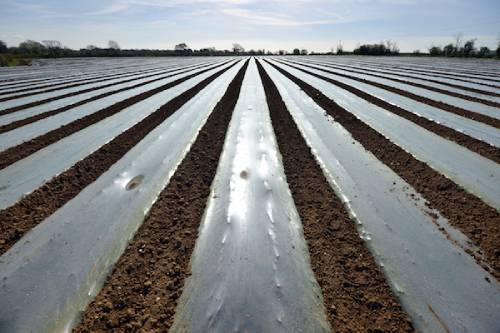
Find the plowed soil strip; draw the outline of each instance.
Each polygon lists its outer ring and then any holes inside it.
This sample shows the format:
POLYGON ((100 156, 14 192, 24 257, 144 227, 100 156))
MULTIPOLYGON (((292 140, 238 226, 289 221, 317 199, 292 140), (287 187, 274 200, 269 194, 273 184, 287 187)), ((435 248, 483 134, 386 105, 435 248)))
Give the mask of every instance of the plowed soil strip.
POLYGON ((361 72, 355 71, 357 73, 372 75, 376 77, 380 77, 386 79, 393 80, 402 83, 412 85, 423 88, 446 94, 451 94, 451 96, 459 97, 464 96, 447 90, 421 84, 400 79, 386 77, 385 75, 391 75, 410 78, 438 84, 447 86, 467 91, 490 96, 500 97, 500 94, 494 92, 482 90, 474 88, 441 81, 435 80, 428 78, 424 78, 407 74, 403 74, 394 72, 386 71, 379 70, 368 67, 362 67, 351 65, 344 65, 333 63, 328 63, 313 61, 311 63, 324 66, 346 70, 361 70, 361 72), (378 75, 371 73, 380 73, 384 75, 378 75))
POLYGON ((167 331, 172 324, 175 307, 181 294, 185 279, 189 274, 189 261, 196 241, 199 224, 202 218, 212 182, 216 172, 218 159, 221 154, 231 115, 239 96, 241 86, 248 61, 238 73, 208 119, 186 157, 180 165, 168 185, 162 192, 140 228, 105 283, 104 287, 87 309, 80 324, 75 328, 74 332, 117 331, 135 331, 140 329, 148 331, 167 331))
MULTIPOLYGON (((129 90, 172 77, 173 76, 177 75, 193 70, 193 69, 190 65, 190 68, 176 73, 160 77, 133 85, 107 92, 94 96, 88 98, 75 103, 69 104, 59 108, 38 114, 33 116, 18 120, 2 126, 0 126, 0 134, 23 126, 34 122, 66 111, 99 99, 103 98, 125 91, 129 90)), ((142 77, 136 79, 143 79, 152 76, 158 75, 159 74, 155 74, 142 77)), ((201 66, 198 68, 208 67, 209 65, 201 66)), ((176 70, 166 71, 165 73, 171 72, 176 70)))
POLYGON ((49 181, 14 205, 0 212, 0 255, 4 253, 28 231, 53 213, 78 194, 81 190, 94 181, 112 165, 116 162, 141 140, 145 136, 177 110, 211 82, 233 65, 212 75, 185 92, 170 101, 153 113, 75 165, 68 170, 49 181))
POLYGON ((259 63, 259 69, 266 94, 272 122, 282 157, 288 182, 303 225, 304 233, 309 249, 312 268, 321 287, 330 323, 335 332, 355 331, 360 332, 376 331, 393 332, 408 332, 413 330, 410 318, 402 309, 370 253, 365 247, 353 221, 351 221, 340 199, 335 195, 296 126, 274 84, 259 63))
POLYGON ((137 70, 133 71, 107 75, 100 75, 96 77, 91 77, 74 81, 54 83, 50 84, 42 85, 37 87, 25 88, 10 91, 6 92, 0 92, 0 95, 4 95, 18 93, 26 93, 17 95, 0 98, 0 102, 13 99, 54 91, 75 87, 87 84, 103 82, 114 79, 116 79, 138 75, 143 73, 146 74, 151 72, 169 69, 171 69, 167 67, 158 67, 154 68, 150 68, 142 70, 137 70))
MULTIPOLYGON (((134 78, 126 80, 119 82, 113 83, 97 87, 94 87, 68 93, 61 95, 56 96, 47 98, 24 104, 1 110, 1 115, 3 115, 11 113, 29 108, 40 105, 57 100, 78 95, 89 92, 113 86, 113 85, 130 82, 136 79, 134 78)), ((189 68, 183 71, 176 74, 181 74, 189 71, 195 66, 189 66, 189 68)), ((214 65, 212 64, 207 64, 206 66, 214 65)), ((221 67, 224 63, 218 65, 221 67)), ((178 69, 174 69, 170 71, 174 71, 178 69)))
POLYGON ((500 275, 500 234, 497 229, 500 221, 500 213, 460 187, 450 180, 437 172, 396 145, 341 107, 310 85, 271 63, 271 65, 288 78, 295 83, 332 117, 351 133, 353 137, 380 160, 407 182, 429 202, 431 207, 436 209, 448 219, 449 223, 459 229, 482 249, 485 259, 492 269, 483 264, 483 267, 498 279, 500 275))
MULTIPOLYGON (((461 116, 481 122, 500 129, 500 120, 498 119, 460 108, 424 97, 393 87, 373 81, 371 81, 340 73, 318 68, 300 63, 300 65, 343 77, 384 89, 397 94, 410 98, 414 100, 443 110, 449 112, 457 114, 461 116)), ((281 62, 287 65, 334 84, 340 83, 338 81, 331 79, 295 66, 287 62, 287 63, 281 62)))
MULTIPOLYGON (((315 76, 333 84, 352 93, 369 102, 385 109, 418 125, 430 131, 447 139, 455 142, 477 153, 498 163, 500 163, 500 149, 490 145, 487 143, 469 136, 421 116, 419 116, 396 105, 387 102, 377 97, 342 82, 321 76, 315 74, 315 76)), ((313 75, 313 73, 305 71, 307 73, 313 75)), ((295 67, 293 68, 300 69, 295 67)))
POLYGON ((45 134, 8 149, 0 153, 0 170, 55 142, 97 122, 113 115, 121 111, 131 105, 139 102, 160 92, 182 83, 198 75, 213 69, 213 67, 205 70, 192 74, 161 86, 121 101, 99 111, 79 119, 45 134))

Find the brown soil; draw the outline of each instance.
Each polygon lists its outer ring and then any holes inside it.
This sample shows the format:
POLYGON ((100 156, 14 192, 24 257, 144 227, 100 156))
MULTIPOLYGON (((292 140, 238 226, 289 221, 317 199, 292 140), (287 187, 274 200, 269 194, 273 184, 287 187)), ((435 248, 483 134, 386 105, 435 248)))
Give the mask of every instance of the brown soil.
POLYGON ((351 114, 319 91, 308 84, 275 65, 270 64, 295 83, 332 117, 350 132, 352 136, 370 152, 407 182, 429 202, 429 206, 438 210, 442 215, 448 219, 449 223, 459 229, 481 248, 484 259, 476 257, 477 262, 498 279, 500 275, 500 234, 499 229, 500 213, 475 196, 469 193, 449 179, 445 177, 414 157, 351 114))
MULTIPOLYGON (((457 114, 464 117, 485 123, 494 127, 500 128, 500 120, 495 118, 480 114, 444 103, 414 94, 404 90, 388 86, 380 83, 359 78, 350 75, 329 71, 325 69, 320 69, 301 63, 299 63, 303 66, 344 77, 367 84, 381 88, 389 91, 412 99, 422 103, 430 105, 448 112, 457 114)), ((300 69, 301 70, 309 74, 317 76, 317 75, 303 69, 300 69)), ((299 70, 299 68, 293 66, 288 63, 286 64, 299 70)))
MULTIPOLYGON (((199 64, 195 66, 188 66, 189 69, 172 74, 166 75, 140 83, 130 86, 118 89, 97 95, 80 101, 75 103, 66 105, 62 107, 32 116, 0 126, 0 134, 23 126, 48 117, 64 112, 71 109, 105 97, 142 86, 162 80, 177 75, 190 71, 196 68, 202 68, 210 65, 204 65, 200 66, 199 64)), ((159 73, 155 74, 143 76, 117 83, 117 84, 134 81, 157 75, 159 73)), ((179 69, 172 69, 159 74, 168 73, 179 69)), ((103 89, 101 87, 97 89, 103 89)))
MULTIPOLYGON (((150 90, 126 99, 103 109, 67 124, 49 132, 1 152, 0 153, 0 170, 30 155, 39 150, 87 127, 115 114, 132 105, 148 98, 154 95, 184 82, 214 68, 209 68, 196 73, 188 75, 184 77, 150 90)), ((213 78, 221 74, 224 70, 210 76, 213 78)))
POLYGON ((356 88, 344 83, 292 66, 297 69, 305 72, 316 77, 331 83, 356 95, 364 99, 369 102, 387 110, 420 126, 430 131, 447 139, 455 142, 481 155, 498 163, 500 163, 500 149, 490 145, 487 143, 469 136, 421 116, 415 114, 356 88))
MULTIPOLYGON (((356 66, 352 65, 329 64, 314 62, 310 62, 315 64, 333 68, 343 69, 345 70, 356 69, 366 71, 370 73, 378 73, 388 75, 393 75, 416 79, 428 82, 436 83, 442 85, 451 87, 463 90, 490 96, 500 97, 500 94, 494 92, 482 90, 470 87, 463 86, 431 79, 429 78, 423 78, 415 76, 408 74, 403 74, 395 72, 387 72, 369 67, 356 66)), ((374 76, 407 84, 422 88, 431 90, 442 93, 447 94, 451 93, 450 96, 460 97, 464 95, 454 93, 447 90, 442 89, 428 86, 399 79, 386 77, 373 74, 369 74, 374 76)), ((355 71, 356 73, 367 74, 369 73, 355 71)))
POLYGON ((287 110, 276 87, 260 64, 259 69, 265 90, 272 122, 281 154, 288 183, 302 222, 304 233, 309 249, 312 268, 321 287, 329 321, 334 332, 414 332, 410 317, 404 312, 370 253, 365 246, 340 199, 334 193, 287 110))
POLYGON ((9 208, 0 211, 0 255, 4 253, 28 231, 53 213, 74 197, 88 185, 94 181, 112 165, 116 162, 141 140, 145 136, 220 75, 227 70, 227 68, 217 72, 167 103, 135 125, 115 138, 87 157, 40 187, 9 208))
POLYGON ((210 187, 215 176, 219 157, 221 155, 226 134, 233 110, 238 99, 242 82, 248 63, 248 61, 234 79, 223 97, 214 109, 190 150, 167 186, 162 192, 142 225, 120 259, 95 300, 88 306, 81 322, 73 331, 78 332, 167 332, 172 323, 176 305, 184 285, 184 281, 189 275, 189 261, 197 238, 198 230, 210 192, 210 187))
MULTIPOLYGON (((26 109, 32 107, 40 105, 57 100, 70 97, 97 90, 116 85, 116 84, 129 82, 134 80, 134 78, 128 79, 121 82, 104 85, 97 87, 84 89, 77 91, 44 99, 13 107, 7 109, 1 110, 2 114, 3 115, 15 112, 26 109)), ((189 69, 176 73, 176 75, 184 73, 189 71, 193 69, 189 69)), ((218 64, 221 65, 223 64, 218 64)))

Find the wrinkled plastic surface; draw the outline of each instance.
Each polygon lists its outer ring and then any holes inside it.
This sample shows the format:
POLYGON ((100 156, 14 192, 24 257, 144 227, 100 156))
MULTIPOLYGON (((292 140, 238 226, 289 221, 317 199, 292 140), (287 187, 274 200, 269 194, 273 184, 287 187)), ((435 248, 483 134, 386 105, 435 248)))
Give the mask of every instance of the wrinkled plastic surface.
POLYGON ((448 112, 442 110, 395 93, 364 83, 332 74, 319 71, 306 67, 295 64, 293 65, 304 69, 341 82, 377 97, 389 103, 400 107, 415 114, 426 118, 485 142, 496 147, 500 147, 500 130, 496 128, 480 122, 476 121, 448 112))
POLYGON ((401 147, 415 157, 452 180, 496 209, 500 209, 500 169, 496 163, 473 152, 451 141, 445 139, 417 125, 386 110, 368 102, 345 90, 339 88, 325 81, 280 63, 274 63, 319 90, 328 97, 394 143, 401 147))
MULTIPOLYGON (((286 105, 337 195, 343 199, 353 218, 357 221, 360 233, 386 274, 393 289, 412 318, 417 329, 422 332, 497 332, 500 328, 500 284, 484 270, 462 249, 453 244, 438 228, 433 219, 438 220, 440 225, 447 225, 446 220, 437 213, 426 207, 424 199, 390 169, 365 150, 346 130, 325 113, 319 106, 294 84, 268 65, 264 64, 266 70, 276 84, 286 105)), ((455 230, 454 236, 460 237, 460 232, 455 230)))
POLYGON ((80 312, 99 290, 106 276, 127 245, 160 192, 166 185, 180 162, 187 153, 199 130, 241 66, 242 62, 229 69, 149 134, 106 172, 50 217, 33 229, 0 258, 0 332, 69 332, 80 312), (134 187, 128 186, 132 180, 136 182, 134 187))
POLYGON ((325 332, 329 331, 322 302, 320 290, 309 266, 309 259, 300 221, 285 179, 283 168, 271 124, 264 92, 254 60, 252 60, 248 68, 230 126, 206 211, 200 229, 200 233, 192 258, 192 275, 187 280, 182 297, 177 307, 173 326, 169 332, 325 332))
POLYGON ((67 169, 77 162, 98 149, 112 139, 136 124, 170 100, 186 91, 216 72, 231 65, 227 64, 199 75, 169 89, 154 95, 138 103, 132 105, 119 112, 58 141, 1 170, 0 171, 0 210, 15 203, 26 194, 30 193, 41 185, 67 169))

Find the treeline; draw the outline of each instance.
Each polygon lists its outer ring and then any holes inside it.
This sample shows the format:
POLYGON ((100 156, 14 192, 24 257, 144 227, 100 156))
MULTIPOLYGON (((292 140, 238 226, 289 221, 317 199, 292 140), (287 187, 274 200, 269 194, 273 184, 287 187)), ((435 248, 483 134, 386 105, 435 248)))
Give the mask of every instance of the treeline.
POLYGON ((431 56, 458 57, 467 57, 486 58, 490 58, 495 56, 500 57, 500 42, 498 45, 496 50, 490 50, 488 47, 484 46, 477 48, 475 44, 477 39, 470 39, 464 42, 463 41, 463 34, 458 34, 455 38, 455 42, 447 44, 443 47, 439 46, 432 46, 428 49, 430 57, 431 56))
POLYGON ((376 44, 364 44, 360 46, 353 50, 353 54, 358 55, 363 55, 386 56, 394 56, 399 55, 400 51, 396 43, 390 40, 376 44))
POLYGON ((54 40, 46 40, 41 42, 28 40, 21 43, 16 47, 9 47, 2 41, 0 41, 0 54, 8 54, 13 57, 38 58, 56 58, 79 57, 140 57, 163 56, 220 56, 243 55, 258 55, 271 54, 262 50, 250 50, 246 51, 240 44, 234 43, 232 50, 218 50, 213 47, 198 49, 191 49, 187 44, 183 43, 177 44, 173 50, 163 49, 121 49, 119 45, 116 41, 108 41, 108 47, 104 48, 93 45, 77 50, 72 49, 63 46, 61 42, 54 40))

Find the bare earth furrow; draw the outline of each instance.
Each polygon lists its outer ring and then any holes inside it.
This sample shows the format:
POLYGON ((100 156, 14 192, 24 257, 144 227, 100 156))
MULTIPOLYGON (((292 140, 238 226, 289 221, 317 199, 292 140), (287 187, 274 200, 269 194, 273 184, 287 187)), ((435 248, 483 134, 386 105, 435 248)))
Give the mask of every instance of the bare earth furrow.
POLYGON ((115 114, 121 111, 131 105, 139 102, 160 92, 180 84, 196 76, 214 68, 209 68, 184 77, 156 88, 126 99, 111 106, 89 115, 79 119, 52 131, 26 142, 8 149, 0 153, 0 170, 59 140, 83 129, 91 125, 115 114))
MULTIPOLYGON (((384 89, 391 92, 410 98, 414 100, 464 117, 484 123, 497 128, 500 128, 500 119, 493 118, 486 115, 480 114, 441 102, 434 100, 405 91, 398 88, 392 87, 373 81, 371 81, 348 75, 314 67, 312 66, 301 64, 300 65, 350 79, 384 89)), ((287 62, 286 64, 294 68, 324 80, 337 84, 339 82, 334 80, 295 66, 287 62)))
POLYGON ((458 228, 482 249, 486 261, 493 269, 483 264, 484 268, 489 271, 496 277, 500 277, 500 259, 499 254, 500 235, 498 231, 499 212, 431 168, 426 164, 418 160, 398 146, 364 123, 313 87, 273 64, 270 64, 277 70, 295 83, 331 116, 352 134, 354 138, 407 182, 429 202, 431 207, 436 209, 448 219, 449 223, 458 228))
POLYGON ((238 73, 231 83, 224 96, 212 112, 186 157, 177 169, 169 184, 162 192, 140 228, 120 259, 95 300, 88 307, 80 324, 75 328, 73 332, 120 331, 143 329, 149 331, 166 331, 172 323, 175 308, 182 291, 185 279, 189 274, 189 262, 197 236, 199 224, 203 216, 211 185, 216 172, 218 159, 222 152, 225 137, 234 107, 238 99, 243 79, 248 62, 238 73))
POLYGON ((330 323, 334 332, 343 332, 356 331, 363 332, 380 330, 386 332, 408 332, 413 330, 410 318, 402 309, 369 251, 365 246, 341 201, 334 193, 316 162, 285 106, 277 89, 259 63, 259 70, 265 89, 272 122, 282 157, 289 186, 303 225, 304 234, 309 248, 312 268, 321 287, 330 323), (355 322, 349 319, 354 317, 358 318, 355 322))
POLYGON ((4 253, 20 239, 23 235, 73 198, 84 188, 93 182, 123 156, 143 138, 211 82, 234 65, 220 70, 170 101, 135 125, 115 138, 87 157, 25 197, 11 207, 0 211, 0 255, 4 253))

